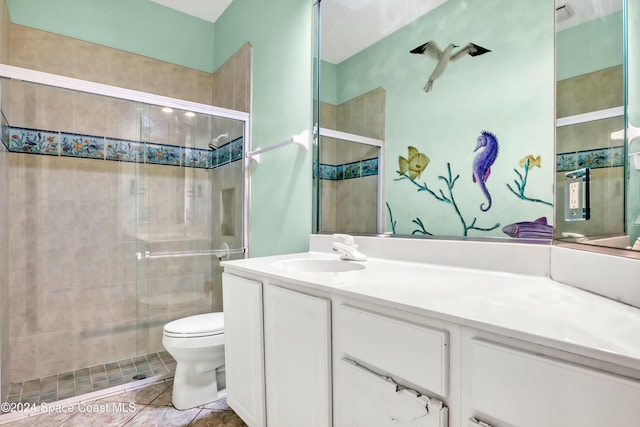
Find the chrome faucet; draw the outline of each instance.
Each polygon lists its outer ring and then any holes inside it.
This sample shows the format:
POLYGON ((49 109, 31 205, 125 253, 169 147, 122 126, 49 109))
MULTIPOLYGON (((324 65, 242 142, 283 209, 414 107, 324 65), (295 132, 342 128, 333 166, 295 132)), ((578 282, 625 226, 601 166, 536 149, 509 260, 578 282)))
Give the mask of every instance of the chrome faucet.
POLYGON ((340 259, 345 260, 360 261, 364 261, 368 258, 366 256, 357 250, 358 246, 352 236, 345 234, 333 234, 334 239, 342 239, 342 242, 333 240, 332 245, 332 250, 341 254, 340 259))

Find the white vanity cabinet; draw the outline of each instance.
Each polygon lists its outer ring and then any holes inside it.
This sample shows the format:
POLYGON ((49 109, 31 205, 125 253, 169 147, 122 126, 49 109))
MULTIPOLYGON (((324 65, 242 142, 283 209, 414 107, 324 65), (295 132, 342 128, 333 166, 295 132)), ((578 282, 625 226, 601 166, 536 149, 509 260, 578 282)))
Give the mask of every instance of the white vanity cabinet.
POLYGON ((523 427, 565 427, 569 426, 590 427, 623 427, 640 425, 640 381, 553 357, 477 338, 473 338, 466 343, 463 358, 463 410, 469 426, 496 427, 514 426, 523 427))
POLYGON ((251 427, 266 426, 266 420, 264 370, 264 358, 262 286, 262 282, 248 279, 223 272, 223 295, 225 330, 225 369, 227 402, 244 421, 251 427))
POLYGON ((290 273, 271 264, 288 258, 281 257, 228 262, 223 278, 226 348, 227 402, 250 427, 589 427, 640 427, 640 342, 632 332, 640 328, 640 311, 581 291, 566 288, 547 279, 486 273, 429 266, 401 265, 370 259, 359 274, 290 273), (616 325, 625 325, 624 334, 617 334, 616 325), (430 278, 423 283, 414 278, 430 278))
POLYGON ((336 427, 379 427, 390 426, 443 427, 448 425, 448 409, 441 400, 448 395, 449 381, 449 336, 448 331, 427 326, 348 304, 334 304, 333 318, 334 388, 334 419, 336 427))
POLYGON ((267 412, 267 426, 272 427, 300 426, 311 427, 326 427, 331 425, 330 300, 309 295, 270 284, 265 284, 263 294, 264 310, 265 372, 267 412))
POLYGON ((289 426, 322 427, 331 426, 331 409, 330 300, 287 289, 267 280, 255 280, 223 273, 223 286, 225 317, 225 350, 227 402, 250 427, 285 427, 289 426))

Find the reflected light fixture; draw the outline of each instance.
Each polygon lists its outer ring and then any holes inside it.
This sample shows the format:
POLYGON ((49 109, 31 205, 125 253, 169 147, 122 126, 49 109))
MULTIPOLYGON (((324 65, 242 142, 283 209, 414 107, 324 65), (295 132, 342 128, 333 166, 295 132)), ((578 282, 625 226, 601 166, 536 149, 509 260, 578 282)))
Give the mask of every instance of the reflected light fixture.
POLYGON ((185 116, 190 117, 195 117, 196 114, 192 112, 188 111, 189 112, 185 112, 185 116))
POLYGON ((568 3, 558 6, 555 10, 556 22, 560 22, 565 21, 572 17, 574 15, 574 11, 573 10, 568 3))
POLYGON ((164 113, 169 113, 173 112, 173 109, 169 107, 163 107, 161 111, 166 112, 164 113))

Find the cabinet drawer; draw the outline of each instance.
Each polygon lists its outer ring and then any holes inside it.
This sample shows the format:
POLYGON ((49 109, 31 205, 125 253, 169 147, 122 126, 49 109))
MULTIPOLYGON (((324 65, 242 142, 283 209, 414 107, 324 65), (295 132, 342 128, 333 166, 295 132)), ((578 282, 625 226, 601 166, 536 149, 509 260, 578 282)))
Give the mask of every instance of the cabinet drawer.
POLYGON ((337 398, 335 405, 336 410, 334 419, 336 427, 444 427, 448 425, 448 409, 440 400, 423 396, 413 390, 400 387, 390 379, 376 374, 347 359, 343 359, 338 362, 336 369, 337 398))
POLYGON ((349 358, 366 364, 377 370, 385 372, 397 379, 402 379, 441 396, 446 396, 448 392, 448 333, 444 331, 381 315, 346 305, 341 305, 336 308, 334 315, 334 335, 336 350, 349 358))
POLYGON ((523 427, 579 426, 583 427, 622 426, 638 425, 640 417, 640 382, 601 371, 487 342, 475 338, 470 345, 470 385, 469 396, 472 409, 479 418, 484 414, 508 424, 523 427))

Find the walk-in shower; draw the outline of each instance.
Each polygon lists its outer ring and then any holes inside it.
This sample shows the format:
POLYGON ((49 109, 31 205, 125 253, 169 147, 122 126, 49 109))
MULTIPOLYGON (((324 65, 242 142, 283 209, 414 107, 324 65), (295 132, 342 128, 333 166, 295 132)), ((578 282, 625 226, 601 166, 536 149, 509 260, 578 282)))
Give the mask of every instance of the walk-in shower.
POLYGON ((2 347, 2 401, 38 403, 54 401, 123 384, 140 378, 170 375, 175 365, 162 346, 162 326, 171 320, 202 312, 222 311, 220 259, 243 257, 246 252, 246 177, 243 158, 248 139, 248 114, 9 66, 0 66, 0 92, 2 103, 2 158, 7 237, 2 254, 8 267, 8 311, 0 321, 7 349, 2 347))

